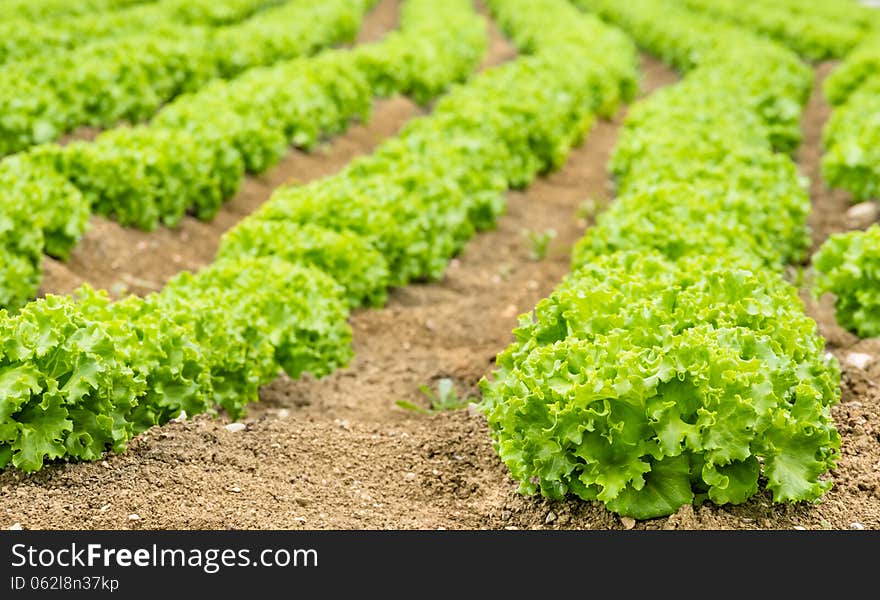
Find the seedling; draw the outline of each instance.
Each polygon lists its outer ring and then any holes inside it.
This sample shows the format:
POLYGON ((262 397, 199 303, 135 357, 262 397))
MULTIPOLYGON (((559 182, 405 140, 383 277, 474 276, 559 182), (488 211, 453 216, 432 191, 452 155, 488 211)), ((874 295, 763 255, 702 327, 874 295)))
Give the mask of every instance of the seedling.
POLYGON ((463 408, 476 399, 470 397, 460 398, 455 390, 453 379, 446 378, 438 379, 436 395, 428 385, 423 384, 419 386, 419 390, 429 401, 429 407, 427 408, 409 401, 401 399, 396 402, 397 406, 406 410, 423 414, 435 414, 440 412, 458 410, 463 408))
POLYGON ((593 198, 588 198, 581 203, 577 210, 576 215, 578 218, 586 220, 593 219, 599 212, 602 206, 600 202, 593 198))
POLYGON ((529 241, 530 245, 530 259, 534 261, 540 261, 547 257, 549 249, 549 245, 556 235, 555 229, 548 229, 542 232, 527 229, 523 232, 529 241))

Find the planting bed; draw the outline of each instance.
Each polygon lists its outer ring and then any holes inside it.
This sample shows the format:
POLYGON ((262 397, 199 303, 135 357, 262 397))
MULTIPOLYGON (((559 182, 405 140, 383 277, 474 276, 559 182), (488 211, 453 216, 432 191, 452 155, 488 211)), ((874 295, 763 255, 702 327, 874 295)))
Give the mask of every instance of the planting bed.
MULTIPOLYGON (((808 292, 814 273, 805 265, 801 297, 831 353, 840 361, 842 397, 831 411, 841 439, 841 459, 830 477, 834 484, 818 503, 774 504, 764 488, 743 505, 685 505, 671 516, 638 521, 609 512, 600 502, 523 496, 492 446, 488 423, 476 406, 431 414, 400 408, 398 401, 427 406, 419 387, 450 379, 459 397, 480 399, 479 379, 492 376, 496 355, 511 343, 518 315, 532 310, 571 271, 570 251, 616 194, 608 166, 627 108, 612 119, 599 119, 559 170, 542 176, 522 190, 506 192, 507 208, 494 230, 477 233, 448 265, 444 278, 392 288, 385 307, 354 309, 350 318, 354 355, 349 365, 321 379, 280 377, 260 388, 260 403, 250 404, 238 428, 225 416, 200 415, 154 427, 130 441, 127 451, 92 462, 50 464, 30 475, 10 468, 0 473, 0 526, 34 528, 332 528, 765 529, 880 528, 880 387, 880 340, 861 340, 837 325, 830 297, 814 301, 808 292), (527 232, 555 231, 545 258, 536 261, 527 232)), ((372 118, 324 141, 312 152, 292 150, 269 172, 246 178, 240 191, 209 222, 186 216, 178 227, 147 232, 124 227, 112 220, 92 215, 91 227, 66 263, 44 256, 40 294, 68 294, 85 282, 119 296, 128 291, 142 296, 161 289, 179 271, 201 269, 214 261, 221 235, 268 200, 277 186, 327 177, 402 130, 408 120, 431 111, 402 96, 375 101, 372 118)), ((803 142, 795 155, 800 172, 810 179, 812 254, 833 233, 866 226, 847 214, 851 197, 821 183, 822 130, 831 113, 820 84, 837 63, 816 64, 816 81, 802 118, 803 142)), ((383 0, 366 16, 357 44, 378 40, 396 26, 400 1, 383 0)), ((640 55, 641 98, 680 81, 680 75, 654 56, 640 55)), ((503 64, 519 54, 492 21, 482 69, 503 64)))

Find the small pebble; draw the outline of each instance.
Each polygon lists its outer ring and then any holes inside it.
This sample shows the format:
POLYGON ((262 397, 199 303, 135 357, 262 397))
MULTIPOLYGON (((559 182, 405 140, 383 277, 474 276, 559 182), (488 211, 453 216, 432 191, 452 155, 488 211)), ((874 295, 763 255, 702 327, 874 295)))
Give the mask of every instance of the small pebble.
POLYGON ((846 215, 850 225, 857 228, 868 227, 880 218, 880 208, 876 202, 869 201, 857 204, 848 209, 846 215))
POLYGON ((231 423, 224 426, 227 431, 234 433, 240 432, 246 429, 246 425, 242 423, 236 422, 235 423, 231 423))
POLYGON ((626 530, 630 530, 634 528, 636 522, 634 518, 628 517, 621 517, 621 522, 626 530))
POLYGON ((557 518, 557 515, 552 511, 551 511, 546 515, 545 522, 545 523, 549 524, 554 522, 557 518))
POLYGON ((285 418, 289 417, 290 413, 288 409, 281 408, 283 409, 278 410, 277 415, 280 418, 285 418))
POLYGON ((102 506, 99 509, 100 512, 105 512, 111 508, 111 504, 106 504, 102 506))
POLYGON ((134 513, 133 513, 129 515, 128 518, 131 521, 137 521, 141 519, 141 518, 138 514, 134 513))
POLYGON ((862 353, 849 353, 846 357, 845 362, 849 365, 863 370, 867 368, 873 360, 873 359, 870 355, 862 353))
POLYGON ((23 529, 22 524, 17 522, 7 528, 9 529, 7 530, 15 531, 19 531, 23 529))
POLYGON ((792 528, 795 530, 802 531, 806 530, 806 528, 802 526, 797 525, 792 528))
POLYGON ((229 491, 235 493, 241 493, 241 488, 237 486, 234 486, 229 488, 229 491))
POLYGON ((862 523, 858 522, 854 522, 850 524, 850 528, 856 530, 863 530, 866 528, 865 527, 862 523))
POLYGON ((188 416, 186 412, 187 411, 181 410, 180 414, 176 417, 170 420, 173 422, 178 423, 180 423, 186 421, 188 417, 188 416))
POLYGON ((416 476, 417 475, 413 472, 409 472, 405 473, 404 478, 405 479, 409 481, 415 480, 416 476))

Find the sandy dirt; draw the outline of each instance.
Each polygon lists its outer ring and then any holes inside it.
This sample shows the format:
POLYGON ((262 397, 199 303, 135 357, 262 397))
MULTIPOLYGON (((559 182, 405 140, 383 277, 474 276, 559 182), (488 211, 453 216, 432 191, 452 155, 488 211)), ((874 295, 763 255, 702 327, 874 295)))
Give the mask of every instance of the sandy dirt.
MULTIPOLYGON (((261 391, 262 402, 250 408, 244 430, 233 433, 223 428, 227 421, 203 416, 151 430, 133 442, 128 452, 97 463, 54 465, 29 477, 12 471, 0 474, 0 527, 18 523, 27 528, 427 528, 737 528, 880 528, 880 429, 880 396, 873 381, 880 375, 880 360, 865 371, 845 367, 843 401, 834 411, 843 440, 843 460, 834 475, 835 487, 819 505, 773 506, 765 493, 738 507, 685 507, 672 517, 637 523, 620 519, 598 504, 522 497, 491 448, 485 420, 471 409, 426 416, 396 407, 398 398, 426 405, 418 386, 451 377, 460 396, 475 395, 478 380, 491 371, 495 354, 509 343, 517 315, 532 308, 569 270, 568 249, 591 223, 576 216, 583 200, 609 201, 612 192, 606 168, 621 118, 599 123, 561 171, 539 180, 524 192, 509 193, 509 209, 496 231, 478 235, 451 264, 444 281, 394 290, 385 309, 359 311, 352 316, 356 357, 350 366, 321 381, 279 379, 261 391), (546 260, 532 262, 524 230, 542 231, 550 227, 557 232, 546 260)), ((815 96, 804 117, 807 145, 798 158, 804 173, 814 174, 821 154, 814 144, 829 109, 815 96)), ((839 230, 840 197, 814 185, 816 236, 839 230)), ((880 343, 856 340, 838 331, 828 347, 842 358, 857 349, 880 357, 880 343)), ((643 58, 645 93, 677 80, 674 73, 654 59, 643 58)), ((833 315, 810 306, 824 333, 835 330, 833 315)), ((152 250, 166 263, 170 256, 165 238, 152 250)), ((512 52, 494 32, 493 53, 512 52)), ((93 254, 86 264, 94 268, 103 259, 93 254)), ((210 260, 210 254, 195 255, 199 265, 210 260)), ((314 161, 315 169, 329 169, 323 159, 314 161)), ((306 170, 294 176, 306 180, 313 172, 306 170)))

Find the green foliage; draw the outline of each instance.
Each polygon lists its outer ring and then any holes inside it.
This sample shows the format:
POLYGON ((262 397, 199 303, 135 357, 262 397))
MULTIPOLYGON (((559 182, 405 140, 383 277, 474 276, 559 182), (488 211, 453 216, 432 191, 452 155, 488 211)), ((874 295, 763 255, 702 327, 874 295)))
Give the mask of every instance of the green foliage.
POLYGON ((822 476, 836 464, 840 442, 829 409, 839 396, 839 371, 833 359, 826 363, 821 339, 795 293, 778 273, 788 261, 801 260, 808 245, 806 217, 810 202, 792 160, 772 150, 793 150, 799 139, 800 112, 811 87, 811 74, 791 51, 663 0, 578 1, 630 32, 640 44, 687 72, 683 81, 631 108, 611 164, 622 197, 606 211, 575 249, 573 274, 530 315, 522 316, 515 343, 498 356, 494 379, 481 381, 484 407, 498 451, 525 493, 560 498, 569 493, 588 500, 600 499, 613 512, 642 519, 666 515, 691 502, 741 503, 756 493, 762 478, 776 501, 817 500, 831 483, 822 476))
POLYGON ((841 325, 863 337, 880 337, 880 226, 874 225, 865 231, 855 231, 831 236, 813 257, 813 264, 817 272, 815 292, 819 294, 831 291, 835 296, 836 319, 841 325))
POLYGON ((711 17, 725 20, 769 37, 789 47, 808 60, 817 61, 843 57, 859 44, 867 31, 856 23, 848 22, 841 17, 851 10, 858 10, 855 6, 851 7, 846 3, 841 3, 835 14, 830 16, 827 11, 811 11, 808 3, 801 3, 801 10, 792 10, 792 6, 774 6, 774 2, 743 3, 737 0, 683 0, 683 6, 706 13, 711 17))
POLYGON ((839 441, 830 414, 830 405, 839 397, 837 369, 824 363, 823 344, 797 298, 795 290, 767 271, 750 271, 719 256, 688 258, 673 262, 647 251, 599 256, 575 273, 548 299, 538 304, 534 317, 524 316, 515 334, 518 342, 499 356, 494 381, 483 383, 485 409, 501 456, 526 493, 540 492, 556 499, 569 492, 586 499, 600 499, 614 512, 643 519, 669 514, 698 497, 707 497, 717 503, 742 502, 757 491, 761 462, 775 501, 817 499, 831 484, 816 478, 834 465, 839 441))
MULTIPOLYGON (((217 77, 230 77, 248 68, 273 63, 314 52, 320 48, 352 38, 366 6, 362 0, 329 0, 321 3, 297 2, 267 10, 244 23, 215 30, 201 26, 187 25, 171 20, 148 32, 98 40, 53 55, 50 61, 40 56, 6 63, 0 70, 0 156, 23 150, 31 145, 54 140, 64 133, 82 125, 109 127, 120 121, 138 122, 149 118, 164 104, 179 94, 195 90, 217 77)), ((255 3, 221 1, 219 5, 175 3, 181 11, 196 10, 196 6, 208 7, 209 11, 238 4, 252 12, 255 3)))
POLYGON ((57 150, 62 171, 84 195, 96 213, 111 216, 124 225, 134 225, 146 230, 154 230, 160 221, 167 226, 176 225, 189 210, 206 218, 214 215, 226 197, 237 189, 243 175, 243 166, 238 156, 216 152, 186 131, 139 126, 134 128, 118 128, 102 134, 93 142, 76 142, 57 150))
POLYGON ((880 37, 875 37, 867 40, 853 52, 847 56, 845 61, 831 72, 823 84, 825 96, 832 105, 839 106, 845 103, 852 93, 859 89, 868 79, 873 79, 880 70, 880 37))
MULTIPOLYGON (((485 49, 485 24, 467 0, 445 3, 441 9, 427 0, 409 0, 400 36, 371 45, 387 61, 367 67, 355 50, 333 50, 309 59, 294 59, 271 67, 251 69, 235 79, 217 80, 166 105, 149 125, 112 129, 91 142, 80 141, 62 147, 47 143, 31 150, 23 157, 9 157, 0 163, 0 182, 9 182, 0 199, 10 233, 0 244, 0 304, 14 309, 34 295, 40 278, 38 246, 63 259, 81 236, 90 209, 129 225, 151 230, 162 224, 174 227, 186 213, 208 220, 238 189, 246 171, 260 173, 277 163, 292 144, 311 149, 324 137, 343 131, 355 119, 367 119, 373 96, 389 89, 372 89, 370 80, 381 67, 397 74, 414 60, 420 65, 449 43, 449 32, 456 28, 456 48, 430 69, 417 68, 398 91, 439 92, 470 72, 485 49), (418 51, 400 53, 401 43, 418 39, 418 51)), ((385 189, 412 237, 398 242, 393 231, 382 230, 383 240, 431 255, 427 265, 418 264, 408 276, 439 277, 448 258, 474 231, 467 218, 472 215, 478 226, 490 226, 504 206, 500 194, 505 182, 479 172, 467 176, 484 178, 469 184, 483 186, 466 200, 464 189, 440 159, 417 154, 414 162, 405 166, 381 160, 361 162, 360 170, 375 172, 375 187, 385 189), (456 210, 456 220, 439 210, 419 214, 421 207, 407 202, 415 180, 423 181, 424 202, 438 203, 442 197, 456 210), (444 172, 444 182, 425 190, 430 169, 444 172), (424 240, 420 229, 427 224, 438 240, 424 240), (391 183, 388 168, 400 169, 391 183)), ((299 2, 263 11, 242 25, 223 29, 224 34, 241 30, 258 39, 273 39, 259 48, 273 51, 271 57, 244 60, 230 71, 317 49, 320 45, 353 36, 368 3, 361 0, 334 0, 318 4, 299 2), (294 27, 288 20, 298 15, 294 27)), ((362 260, 372 266, 348 279, 354 298, 373 304, 383 300, 387 281, 380 259, 372 250, 362 260)), ((447 151, 478 157, 480 140, 459 138, 447 151)), ((222 44, 225 52, 246 52, 253 40, 238 45, 231 38, 222 44)), ((408 156, 407 145, 387 145, 386 151, 408 156)), ((0 118, 0 122, 15 122, 14 112, 0 118)), ((343 231, 334 244, 353 238, 343 231)), ((484 167, 490 156, 480 158, 484 167)))
POLYGON ((437 390, 436 395, 429 386, 424 384, 419 386, 419 390, 426 398, 429 402, 429 408, 424 408, 423 406, 404 400, 397 400, 396 405, 406 410, 423 414, 433 414, 441 412, 459 410, 465 407, 475 399, 468 397, 460 398, 456 392, 453 380, 448 378, 442 378, 437 381, 437 390))
POLYGON ((137 403, 125 418, 132 423, 131 435, 135 435, 154 425, 161 424, 179 416, 183 410, 189 416, 211 410, 212 385, 203 350, 198 344, 191 326, 175 322, 173 313, 153 310, 149 301, 133 296, 117 302, 111 302, 104 292, 97 292, 85 285, 75 293, 77 308, 86 319, 97 324, 113 341, 116 357, 131 371, 138 386, 137 403))
MULTIPOLYGON (((641 46, 687 74, 687 79, 679 91, 670 91, 671 101, 688 101, 687 91, 698 91, 707 102, 729 104, 737 114, 747 110, 755 114, 746 119, 746 129, 752 132, 756 115, 769 131, 769 141, 774 149, 790 153, 800 142, 800 109, 812 89, 812 72, 795 54, 776 44, 705 15, 689 11, 677 3, 666 0, 632 0, 622 3, 611 0, 576 0, 578 5, 596 12, 631 33, 641 46)), ((713 134, 718 137, 734 131, 727 129, 722 133, 713 134)), ((702 109, 702 104, 694 102, 689 106, 702 109)), ((714 116, 715 120, 724 118, 719 111, 714 116)))
POLYGON ((153 305, 152 310, 171 315, 174 320, 193 328, 196 342, 205 354, 205 360, 211 373, 213 400, 235 418, 241 415, 246 404, 256 400, 258 387, 274 379, 280 366, 292 377, 299 377, 304 371, 320 377, 346 364, 351 356, 350 344, 351 332, 346 320, 348 311, 341 299, 341 288, 332 278, 316 269, 292 264, 276 258, 244 258, 218 261, 197 274, 183 273, 171 281, 164 290, 148 299, 153 305))
POLYGON ((371 88, 381 97, 404 93, 423 105, 446 91, 450 83, 467 79, 472 69, 484 55, 487 47, 486 21, 472 14, 460 0, 448 0, 442 3, 432 2, 409 2, 403 5, 400 18, 401 30, 388 35, 378 44, 361 45, 353 50, 359 70, 369 79, 371 88))
POLYGON ((289 262, 307 264, 318 268, 330 275, 345 288, 347 301, 350 306, 366 305, 381 306, 386 301, 389 278, 388 268, 384 258, 366 239, 350 231, 335 231, 312 223, 300 224, 279 220, 264 220, 248 218, 239 223, 223 237, 218 255, 219 259, 243 256, 275 256, 289 262))
MULTIPOLYGON (((36 301, 15 316, 3 315, 0 326, 23 328, 28 314, 59 301, 71 312, 76 331, 91 327, 107 340, 97 358, 115 361, 107 370, 134 382, 111 388, 129 401, 123 420, 113 418, 123 432, 111 441, 96 438, 91 454, 72 454, 53 444, 71 427, 61 418, 56 429, 35 427, 50 443, 38 449, 39 461, 13 463, 28 471, 38 469, 46 458, 88 458, 105 449, 119 450, 131 434, 185 412, 222 409, 237 418, 247 403, 256 400, 259 386, 274 378, 282 367, 294 378, 307 371, 319 377, 345 364, 351 355, 347 310, 351 304, 381 302, 387 284, 400 284, 419 277, 440 277, 447 262, 477 229, 491 227, 503 208, 503 190, 526 184, 539 173, 558 166, 599 110, 607 110, 631 94, 636 52, 626 39, 594 20, 565 9, 561 0, 552 0, 579 33, 551 49, 484 73, 437 104, 432 115, 415 120, 396 138, 383 144, 373 155, 356 160, 340 174, 302 186, 282 187, 262 209, 226 234, 217 262, 197 274, 182 273, 157 294, 110 304, 102 295, 84 289, 78 304, 68 299, 36 301), (598 43, 611 64, 630 64, 631 70, 598 86, 602 65, 577 69, 578 58, 587 54, 598 43), (168 340, 155 334, 167 330, 168 340)), ((478 20, 469 1, 445 3, 432 14, 470 14, 478 20)), ((10 405, 8 432, 32 417, 10 405)), ((445 387, 437 393, 437 408, 449 407, 456 401, 445 387)), ((27 387, 29 401, 42 404, 41 388, 27 387)), ((10 434, 2 453, 11 457, 16 439, 10 434)), ((197 136, 197 131, 169 131, 169 137, 197 136)), ((65 154, 45 151, 56 164, 65 154)), ((59 342, 50 337, 45 343, 47 353, 59 342)), ((15 345, 19 331, 4 338, 15 345)), ((333 97, 349 97, 342 90, 333 97)))
MULTIPOLYGON (((554 1, 553 5, 571 22, 577 32, 539 52, 485 72, 437 101, 431 116, 415 119, 406 125, 398 137, 383 143, 372 155, 358 159, 339 174, 302 186, 281 187, 249 221, 282 221, 299 225, 314 224, 336 231, 357 233, 375 247, 387 260, 391 285, 402 285, 415 279, 440 278, 448 261, 476 231, 492 227, 504 208, 502 193, 506 188, 527 186, 537 175, 562 165, 571 146, 579 141, 591 124, 596 111, 610 110, 633 93, 636 58, 632 45, 615 31, 554 1), (599 61, 585 65, 576 58, 587 52, 593 43, 614 50, 606 53, 609 66, 599 61)), ((511 20, 518 14, 523 26, 534 27, 534 37, 543 32, 532 12, 520 5, 508 7, 511 20)), ((280 246, 271 252, 284 255, 280 246)))
POLYGON ((135 398, 143 392, 144 385, 124 363, 122 355, 116 351, 113 337, 99 324, 85 316, 71 298, 50 296, 23 308, 14 318, 0 310, 0 336, 2 340, 0 412, 0 465, 11 463, 23 471, 34 471, 42 467, 44 460, 68 456, 88 460, 98 459, 106 449, 121 450, 132 433, 132 424, 125 418, 136 404, 135 398))
MULTIPOLYGON (((18 225, 20 233, 35 227, 42 229, 44 241, 44 252, 56 258, 66 259, 72 249, 80 239, 86 227, 90 211, 89 204, 80 191, 56 171, 51 154, 35 151, 10 157, 0 163, 0 204, 6 212, 27 215, 18 225), (20 212, 12 207, 20 206, 20 212)), ((21 296, 22 300, 33 294, 21 296)), ((7 302, 0 305, 8 306, 7 302)))
POLYGON ((829 186, 848 190, 856 201, 880 198, 880 76, 877 71, 880 66, 880 40, 874 39, 862 46, 828 77, 825 83, 825 92, 831 102, 836 105, 823 133, 823 140, 826 151, 822 159, 822 174, 829 186))
POLYGON ((150 0, 81 0, 77 2, 70 2, 70 0, 6 0, 4 4, 4 12, 0 18, 5 20, 11 17, 31 21, 38 21, 70 15, 81 15, 116 10, 149 1, 150 0))
POLYGON ((582 265, 599 256, 619 250, 651 248, 674 260, 684 257, 713 253, 735 255, 756 266, 764 266, 780 269, 788 262, 802 258, 808 239, 805 218, 808 206, 805 192, 799 187, 797 210, 786 212, 778 197, 771 194, 723 187, 721 182, 697 180, 692 184, 670 183, 646 186, 639 191, 622 196, 598 217, 597 223, 575 247, 573 261, 574 265, 582 265), (700 228, 699 236, 693 233, 696 223, 700 228))
POLYGON ((329 136, 344 131, 354 118, 366 119, 370 113, 373 92, 348 51, 328 52, 315 58, 295 60, 272 67, 251 70, 232 81, 218 81, 193 94, 182 97, 161 111, 153 123, 154 127, 188 131, 200 144, 214 148, 235 149, 243 159, 248 172, 260 173, 273 166, 285 155, 291 143, 304 148, 313 148, 322 136, 329 136))
POLYGON ((351 335, 339 285, 322 272, 275 259, 246 259, 218 262, 196 275, 182 274, 163 291, 146 298, 131 297, 111 303, 105 295, 83 287, 74 298, 51 296, 29 304, 14 316, 0 310, 0 390, 0 467, 10 463, 24 471, 39 470, 46 459, 96 460, 107 450, 121 452, 132 435, 181 415, 224 409, 236 419, 246 403, 257 399, 257 389, 283 369, 294 378, 307 371, 319 377, 343 365, 351 358, 351 335))

